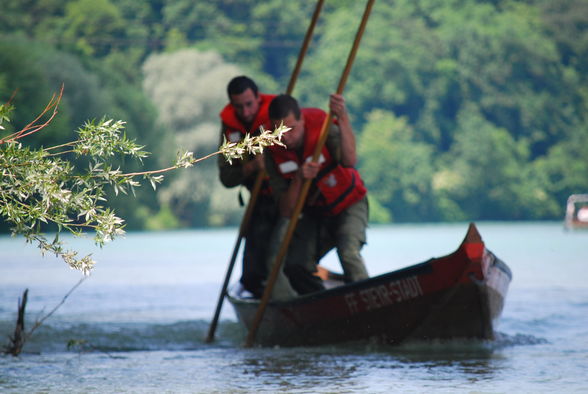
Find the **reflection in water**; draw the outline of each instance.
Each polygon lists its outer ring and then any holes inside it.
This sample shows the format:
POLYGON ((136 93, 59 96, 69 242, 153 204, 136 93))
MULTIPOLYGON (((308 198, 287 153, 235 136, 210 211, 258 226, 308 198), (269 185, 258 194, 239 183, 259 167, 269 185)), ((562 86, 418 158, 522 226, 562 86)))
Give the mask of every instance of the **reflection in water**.
POLYGON ((241 367, 244 374, 251 375, 257 379, 261 379, 263 383, 276 389, 285 390, 296 387, 297 390, 313 392, 319 391, 321 387, 336 391, 342 387, 357 387, 357 380, 362 374, 357 372, 361 369, 361 364, 366 361, 358 354, 346 354, 342 349, 320 348, 255 349, 245 352, 241 367))
POLYGON ((463 385, 496 379, 496 375, 508 366, 508 360, 495 349, 502 347, 495 342, 469 341, 449 341, 442 343, 418 342, 397 346, 384 346, 365 343, 331 347, 301 348, 260 348, 239 350, 233 366, 268 389, 286 390, 295 388, 300 391, 331 392, 360 391, 365 388, 371 392, 385 391, 394 388, 391 384, 394 380, 405 381, 409 377, 419 383, 423 388, 429 386, 439 388, 439 384, 448 379, 454 382, 458 375, 463 385))

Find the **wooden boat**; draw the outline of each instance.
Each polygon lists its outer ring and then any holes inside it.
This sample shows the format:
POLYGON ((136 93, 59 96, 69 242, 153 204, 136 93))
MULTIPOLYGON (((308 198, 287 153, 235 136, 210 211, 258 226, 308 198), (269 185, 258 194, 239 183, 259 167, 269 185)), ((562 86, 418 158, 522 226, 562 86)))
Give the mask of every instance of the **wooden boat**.
POLYGON ((568 197, 566 205, 565 228, 569 230, 570 229, 588 229, 588 194, 573 194, 568 197))
MULTIPOLYGON (((457 250, 452 254, 361 281, 302 296, 285 302, 269 302, 256 336, 256 344, 264 346, 308 346, 367 340, 390 344, 397 344, 407 340, 440 340, 460 338, 489 340, 494 338, 494 322, 501 313, 512 276, 509 267, 486 248, 474 224, 470 224, 466 237, 457 250)), ((240 298, 234 294, 229 294, 228 298, 235 310, 239 320, 246 328, 250 329, 260 300, 240 298)))

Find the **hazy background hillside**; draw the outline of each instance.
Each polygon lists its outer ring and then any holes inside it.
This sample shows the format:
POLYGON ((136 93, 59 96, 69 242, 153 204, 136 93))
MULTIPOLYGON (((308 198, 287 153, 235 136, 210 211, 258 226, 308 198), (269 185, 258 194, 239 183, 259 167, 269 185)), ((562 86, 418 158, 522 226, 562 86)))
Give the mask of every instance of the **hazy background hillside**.
MULTIPOLYGON (((588 191, 588 0, 471 1, 377 0, 345 91, 358 142, 360 169, 370 192, 372 222, 562 219, 567 195, 588 191)), ((135 1, 131 0, 4 0, 0 8, 0 100, 5 103, 16 90, 13 129, 20 129, 34 118, 63 82, 65 91, 58 118, 44 132, 27 141, 36 146, 53 144, 74 138, 72 133, 88 119, 110 117, 127 121, 127 133, 154 154, 145 163, 146 168, 166 167, 180 150, 192 150, 199 156, 214 151, 218 144, 218 113, 226 101, 225 86, 233 76, 245 73, 255 78, 263 92, 274 93, 284 91, 315 5, 315 1, 251 0, 188 1, 184 0, 135 1)), ((145 187, 136 198, 116 198, 115 208, 128 222, 127 230, 234 225, 242 218, 236 189, 228 190, 219 185, 214 159, 170 175, 156 193, 145 187)), ((304 105, 326 108, 328 94, 335 90, 365 4, 355 0, 327 0, 294 93, 304 105)))

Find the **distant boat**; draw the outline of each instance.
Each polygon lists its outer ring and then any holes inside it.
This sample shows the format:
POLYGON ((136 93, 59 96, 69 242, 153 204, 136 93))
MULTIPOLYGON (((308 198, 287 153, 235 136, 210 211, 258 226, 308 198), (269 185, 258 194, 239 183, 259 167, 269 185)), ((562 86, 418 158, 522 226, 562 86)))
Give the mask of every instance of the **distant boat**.
MULTIPOLYGON (((512 276, 510 268, 486 248, 473 222, 463 242, 455 252, 444 257, 433 258, 425 262, 358 282, 339 286, 284 302, 269 302, 256 337, 256 344, 264 346, 304 346, 330 344, 366 340, 373 340, 379 343, 398 344, 407 340, 441 340, 459 338, 489 340, 494 339, 494 323, 501 313, 512 276)), ((229 294, 228 298, 235 310, 239 320, 247 329, 251 328, 260 301, 229 294)))
POLYGON ((588 194, 573 194, 568 197, 566 208, 565 225, 566 230, 567 229, 588 228, 588 194))

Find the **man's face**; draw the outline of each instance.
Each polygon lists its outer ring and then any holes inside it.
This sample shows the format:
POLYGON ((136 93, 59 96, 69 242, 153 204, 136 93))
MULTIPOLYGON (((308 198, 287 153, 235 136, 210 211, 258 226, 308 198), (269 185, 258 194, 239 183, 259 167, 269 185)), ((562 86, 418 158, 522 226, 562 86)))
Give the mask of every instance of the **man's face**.
POLYGON ((230 95, 230 103, 234 108, 236 112, 239 119, 244 123, 248 124, 252 123, 258 113, 261 101, 261 97, 255 95, 253 91, 249 88, 242 93, 238 94, 230 95))
POLYGON ((297 149, 301 147, 303 143, 304 131, 305 126, 304 119, 302 115, 300 119, 296 119, 295 115, 291 112, 288 116, 280 120, 271 120, 276 128, 280 125, 281 121, 285 126, 291 129, 282 135, 282 142, 286 145, 288 149, 297 149))

